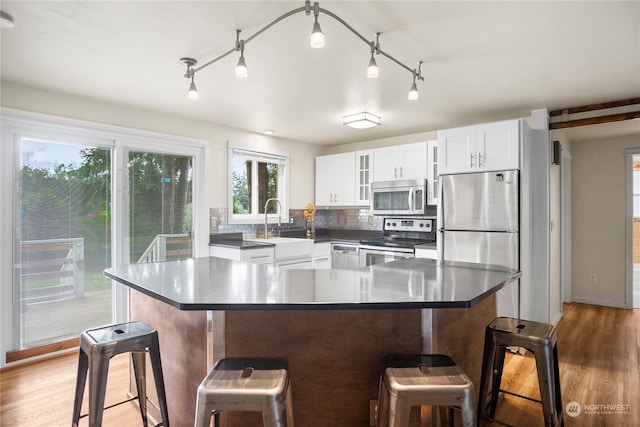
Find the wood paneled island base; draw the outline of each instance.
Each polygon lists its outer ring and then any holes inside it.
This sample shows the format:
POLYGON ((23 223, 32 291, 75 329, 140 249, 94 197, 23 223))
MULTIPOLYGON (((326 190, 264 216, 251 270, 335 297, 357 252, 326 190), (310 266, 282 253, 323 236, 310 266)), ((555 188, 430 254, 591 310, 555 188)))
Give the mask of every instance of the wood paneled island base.
MULTIPOLYGON (((485 326, 496 317, 495 296, 491 295, 468 308, 418 309, 272 310, 224 311, 224 344, 212 342, 214 334, 207 330, 202 311, 182 311, 131 289, 131 319, 144 321, 159 331, 171 425, 179 427, 193 426, 197 385, 205 375, 208 367, 207 350, 202 344, 224 349, 225 354, 213 354, 214 358, 239 356, 248 357, 282 357, 288 360, 292 382, 294 414, 296 427, 320 427, 325 426, 364 427, 370 425, 370 401, 377 398, 379 376, 383 368, 382 359, 386 353, 442 353, 451 355, 478 387, 480 375, 485 326)), ((258 414, 234 413, 229 417, 230 427, 250 427, 263 425, 258 414)))

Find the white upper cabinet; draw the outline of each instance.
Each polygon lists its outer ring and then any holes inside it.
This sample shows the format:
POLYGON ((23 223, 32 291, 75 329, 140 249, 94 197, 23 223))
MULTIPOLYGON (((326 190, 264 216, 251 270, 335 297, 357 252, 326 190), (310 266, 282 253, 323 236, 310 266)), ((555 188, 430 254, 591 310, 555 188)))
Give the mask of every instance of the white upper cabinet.
POLYGON ((427 178, 428 182, 427 205, 437 205, 439 186, 438 178, 439 174, 438 169, 438 149, 437 140, 427 141, 427 178))
POLYGON ((366 206, 370 205, 370 186, 373 175, 373 164, 374 150, 363 150, 355 152, 355 185, 356 183, 355 192, 355 204, 358 206, 366 206))
POLYGON ((427 176, 427 143, 424 142, 374 149, 374 182, 415 179, 425 179, 427 176))
POLYGON ((355 152, 343 153, 316 157, 315 203, 318 206, 354 206, 356 199, 356 173, 355 169, 356 161, 356 157, 355 152))
POLYGON ((516 169, 520 169, 520 120, 505 121, 445 130, 438 132, 438 165, 440 174, 446 174, 516 169))

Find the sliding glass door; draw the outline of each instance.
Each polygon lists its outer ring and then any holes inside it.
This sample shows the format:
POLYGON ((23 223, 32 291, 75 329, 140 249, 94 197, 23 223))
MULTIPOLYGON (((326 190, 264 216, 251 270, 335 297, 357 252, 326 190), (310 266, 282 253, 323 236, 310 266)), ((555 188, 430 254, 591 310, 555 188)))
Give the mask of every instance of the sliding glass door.
POLYGON ((83 330, 93 326, 107 324, 112 321, 112 296, 111 281, 104 278, 103 270, 111 265, 111 167, 112 149, 108 147, 35 138, 23 136, 17 142, 15 179, 14 228, 14 289, 13 293, 14 319, 14 344, 12 350, 22 350, 78 337, 83 330))
POLYGON ((189 258, 193 256, 193 157, 174 154, 130 150, 127 156, 128 194, 128 263, 137 263, 189 258))
POLYGON ((208 152, 204 141, 77 122, 12 112, 1 119, 3 142, 0 146, 0 228, 3 234, 0 243, 0 366, 43 354, 76 346, 82 330, 128 320, 128 288, 106 279, 103 270, 115 265, 187 258, 206 253, 208 241, 208 198, 205 190, 208 152))

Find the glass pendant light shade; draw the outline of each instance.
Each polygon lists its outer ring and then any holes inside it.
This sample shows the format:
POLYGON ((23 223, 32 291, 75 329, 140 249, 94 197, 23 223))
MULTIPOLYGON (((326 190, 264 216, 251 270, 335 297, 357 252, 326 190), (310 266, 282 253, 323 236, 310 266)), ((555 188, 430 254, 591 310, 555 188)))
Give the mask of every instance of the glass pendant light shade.
POLYGON ((417 87, 416 82, 414 81, 411 86, 410 90, 408 94, 408 99, 411 100, 415 100, 419 99, 419 93, 417 87))
POLYGON ((324 35, 322 31, 318 22, 316 21, 313 26, 312 35, 311 33, 310 39, 310 43, 311 47, 316 48, 320 48, 324 47, 325 43, 325 40, 324 35))
POLYGON ((241 55, 235 70, 235 75, 240 78, 246 78, 248 75, 248 71, 244 56, 242 55, 241 55))
POLYGON ((367 69, 367 77, 370 78, 377 78, 379 75, 379 70, 376 62, 375 59, 372 53, 367 69))
POLYGON ((199 95, 195 84, 193 80, 192 81, 189 88, 187 99, 190 100, 197 100, 199 99, 199 95))

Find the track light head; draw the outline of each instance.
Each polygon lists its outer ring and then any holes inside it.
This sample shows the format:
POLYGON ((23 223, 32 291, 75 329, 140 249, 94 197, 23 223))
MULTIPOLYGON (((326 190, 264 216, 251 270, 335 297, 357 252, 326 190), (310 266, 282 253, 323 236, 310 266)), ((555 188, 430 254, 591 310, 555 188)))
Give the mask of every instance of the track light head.
POLYGON ((235 75, 240 78, 246 78, 248 75, 248 70, 245 59, 243 55, 241 55, 235 69, 235 75))
POLYGON ((311 47, 316 48, 320 48, 324 47, 325 43, 325 38, 316 17, 316 22, 314 23, 312 33, 310 37, 310 43, 311 47))
POLYGON ((189 89, 187 99, 190 100, 197 100, 199 99, 199 95, 195 84, 193 80, 192 78, 192 80, 189 89))
POLYGON ((408 94, 408 99, 411 100, 415 100, 419 99, 419 94, 417 86, 415 80, 415 76, 414 79, 408 94))
POLYGON ((314 19, 314 23, 312 31, 310 38, 310 43, 311 47, 316 48, 320 48, 324 47, 325 43, 324 35, 322 31, 318 22, 318 18, 320 10, 318 1, 313 4, 314 19))
POLYGON ((372 56, 369 61, 369 63, 367 69, 367 77, 370 78, 377 78, 379 75, 379 69, 376 62, 374 57, 372 56))
POLYGON ((185 76, 186 78, 190 78, 191 82, 189 88, 187 98, 189 100, 199 100, 199 95, 194 81, 195 71, 193 68, 197 63, 196 59, 186 57, 179 59, 181 63, 187 66, 187 70, 185 76))

